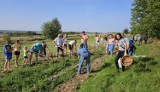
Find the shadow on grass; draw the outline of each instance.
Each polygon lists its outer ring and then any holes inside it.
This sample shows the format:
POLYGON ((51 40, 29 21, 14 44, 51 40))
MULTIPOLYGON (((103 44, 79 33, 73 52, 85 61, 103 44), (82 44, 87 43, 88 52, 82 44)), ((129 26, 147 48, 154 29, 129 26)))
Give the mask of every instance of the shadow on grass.
POLYGON ((111 63, 104 63, 102 66, 96 69, 91 70, 92 73, 95 73, 101 71, 101 70, 110 66, 111 66, 111 63))
POLYGON ((147 57, 142 57, 144 58, 140 58, 139 60, 146 63, 150 61, 153 61, 154 59, 155 58, 147 57))

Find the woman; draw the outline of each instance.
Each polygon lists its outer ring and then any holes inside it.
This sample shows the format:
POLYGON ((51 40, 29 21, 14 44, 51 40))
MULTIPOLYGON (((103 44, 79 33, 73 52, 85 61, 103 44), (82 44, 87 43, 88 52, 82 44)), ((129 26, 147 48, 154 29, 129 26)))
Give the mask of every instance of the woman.
POLYGON ((111 56, 112 56, 115 44, 115 40, 112 34, 110 34, 108 41, 108 50, 111 56))
MULTIPOLYGON (((125 40, 126 39, 123 39, 122 35, 119 33, 118 32, 115 36, 117 37, 115 37, 118 41, 118 54, 116 55, 115 62, 116 67, 117 71, 118 73, 119 71, 119 69, 118 60, 124 56, 126 56, 127 46, 125 40)), ((125 68, 122 64, 122 71, 126 70, 125 69, 125 68)))
POLYGON ((95 36, 96 44, 96 48, 98 48, 100 44, 99 45, 100 40, 100 36, 96 34, 95 36))
POLYGON ((18 63, 18 61, 20 54, 21 45, 19 39, 18 41, 17 39, 15 43, 12 47, 14 51, 14 55, 16 56, 15 63, 15 67, 17 67, 18 63))

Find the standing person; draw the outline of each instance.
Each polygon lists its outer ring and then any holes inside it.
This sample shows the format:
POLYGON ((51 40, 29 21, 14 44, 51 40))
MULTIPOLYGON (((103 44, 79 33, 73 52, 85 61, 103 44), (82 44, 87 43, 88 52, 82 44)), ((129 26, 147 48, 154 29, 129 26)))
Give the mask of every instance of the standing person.
POLYGON ((6 43, 3 48, 4 52, 5 60, 6 60, 4 66, 4 72, 8 70, 10 70, 10 61, 12 58, 12 48, 9 41, 6 41, 6 43))
POLYGON ((34 52, 35 54, 36 60, 36 64, 38 64, 38 54, 39 52, 42 48, 43 47, 47 44, 43 41, 41 42, 39 42, 33 45, 30 50, 30 54, 29 61, 31 66, 32 62, 31 59, 32 61, 32 56, 34 52))
POLYGON ((112 56, 115 44, 115 40, 112 34, 111 33, 108 39, 108 43, 107 47, 108 45, 108 50, 111 56, 112 56))
POLYGON ((77 52, 79 58, 80 58, 78 67, 78 71, 77 74, 79 75, 81 72, 82 65, 84 61, 85 60, 86 60, 86 64, 87 74, 91 73, 90 72, 90 53, 87 48, 84 47, 84 44, 81 44, 79 50, 77 52))
POLYGON ((100 35, 96 34, 95 36, 96 44, 96 48, 98 48, 100 44, 99 45, 100 41, 100 35))
POLYGON ((68 40, 67 39, 68 35, 66 33, 63 38, 63 46, 65 54, 66 56, 67 54, 67 44, 68 40))
POLYGON ((89 37, 85 32, 84 30, 81 35, 80 33, 81 40, 81 44, 83 44, 85 48, 89 49, 88 48, 88 46, 87 42, 89 37))
POLYGON ((139 34, 138 39, 138 44, 139 46, 142 45, 142 36, 143 35, 139 34))
POLYGON ((62 49, 63 42, 62 35, 60 33, 57 38, 54 39, 54 43, 57 49, 57 54, 56 52, 58 58, 59 53, 59 49, 62 53, 62 57, 64 53, 63 52, 63 47, 62 49))
MULTIPOLYGON (((127 52, 126 54, 127 48, 125 39, 123 39, 122 35, 119 33, 118 32, 115 36, 117 37, 115 37, 118 41, 118 46, 119 50, 118 48, 118 54, 117 54, 115 59, 115 63, 117 71, 118 73, 119 71, 119 69, 118 60, 124 56, 126 56, 127 52)), ((125 68, 122 64, 122 71, 126 70, 125 69, 125 68)))
POLYGON ((71 55, 75 52, 73 50, 74 48, 76 52, 77 48, 76 46, 77 40, 71 40, 68 44, 69 51, 69 55, 71 55))
POLYGON ((144 43, 147 44, 148 39, 148 35, 146 34, 143 39, 144 39, 144 43))
POLYGON ((21 45, 19 40, 16 40, 15 44, 12 46, 15 57, 16 55, 15 63, 15 67, 19 66, 18 65, 18 61, 20 54, 21 45))
POLYGON ((24 58, 23 65, 28 61, 28 55, 27 54, 29 51, 25 45, 23 49, 24 54, 24 58))

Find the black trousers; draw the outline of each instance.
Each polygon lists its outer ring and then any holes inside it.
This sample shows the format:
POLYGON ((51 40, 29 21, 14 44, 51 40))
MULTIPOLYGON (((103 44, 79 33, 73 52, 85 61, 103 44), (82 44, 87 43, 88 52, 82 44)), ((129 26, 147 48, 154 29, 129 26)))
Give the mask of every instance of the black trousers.
MULTIPOLYGON (((124 55, 124 51, 119 51, 117 55, 116 56, 115 61, 116 69, 119 70, 119 68, 118 61, 120 57, 121 59, 124 55)), ((122 72, 123 70, 124 72, 125 68, 122 64, 122 72)))

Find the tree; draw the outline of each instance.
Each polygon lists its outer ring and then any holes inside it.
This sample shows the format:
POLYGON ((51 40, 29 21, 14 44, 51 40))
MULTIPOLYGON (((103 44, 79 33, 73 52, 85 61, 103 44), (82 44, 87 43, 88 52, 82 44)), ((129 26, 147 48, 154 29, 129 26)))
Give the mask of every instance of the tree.
POLYGON ((42 25, 42 31, 43 35, 47 38, 54 39, 60 32, 61 34, 61 25, 58 19, 56 18, 55 17, 52 21, 46 22, 42 25))
POLYGON ((123 33, 128 34, 129 32, 129 31, 126 27, 123 31, 123 33))
POLYGON ((3 34, 2 39, 3 37, 3 41, 10 41, 11 39, 9 34, 3 34))
POLYGON ((160 18, 160 1, 158 0, 134 0, 134 3, 131 5, 133 6, 132 11, 132 16, 130 24, 131 24, 131 33, 135 34, 139 33, 143 35, 147 35, 146 34, 151 37, 155 37, 160 38, 160 22, 159 24, 160 18))

